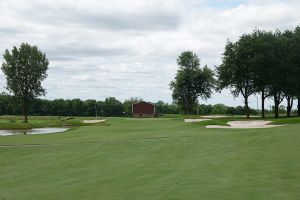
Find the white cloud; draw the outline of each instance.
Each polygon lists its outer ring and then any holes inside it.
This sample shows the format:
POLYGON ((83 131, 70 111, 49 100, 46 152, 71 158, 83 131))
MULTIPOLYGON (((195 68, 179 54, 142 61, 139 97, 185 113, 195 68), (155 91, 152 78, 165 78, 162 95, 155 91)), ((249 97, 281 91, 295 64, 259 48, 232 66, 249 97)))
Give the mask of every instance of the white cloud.
MULTIPOLYGON (((102 99, 109 96, 114 96, 122 100, 134 96, 139 96, 151 101, 156 101, 160 99, 171 102, 171 92, 168 85, 177 71, 176 58, 183 50, 193 50, 200 56, 202 65, 208 64, 211 68, 221 62, 221 56, 227 39, 236 40, 242 34, 256 28, 271 30, 293 28, 299 23, 300 15, 299 11, 300 4, 297 0, 281 1, 277 0, 260 1, 256 0, 252 1, 232 0, 228 1, 220 0, 214 2, 202 0, 169 0, 165 1, 155 0, 118 0, 102 1, 90 0, 86 1, 64 0, 48 0, 44 1, 32 0, 0 0, 0 49, 2 54, 6 48, 11 49, 13 45, 19 45, 22 41, 37 45, 48 57, 50 62, 48 79, 44 82, 47 93, 47 98, 89 98, 102 99)), ((222 102, 231 105, 243 104, 242 100, 238 98, 234 102, 232 96, 225 91, 222 95, 217 93, 207 102, 212 103, 218 103, 222 102)), ((0 88, 5 86, 3 74, 1 73, 0 88)), ((251 105, 256 107, 256 98, 251 105)))

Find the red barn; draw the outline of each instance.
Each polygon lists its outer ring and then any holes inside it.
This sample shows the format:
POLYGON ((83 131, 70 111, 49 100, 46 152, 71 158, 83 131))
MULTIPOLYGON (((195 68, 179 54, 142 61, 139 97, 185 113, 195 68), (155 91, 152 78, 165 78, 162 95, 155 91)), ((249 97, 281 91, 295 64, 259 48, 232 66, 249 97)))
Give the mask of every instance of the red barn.
POLYGON ((132 105, 132 111, 133 117, 155 117, 155 105, 147 102, 142 101, 138 103, 132 105))

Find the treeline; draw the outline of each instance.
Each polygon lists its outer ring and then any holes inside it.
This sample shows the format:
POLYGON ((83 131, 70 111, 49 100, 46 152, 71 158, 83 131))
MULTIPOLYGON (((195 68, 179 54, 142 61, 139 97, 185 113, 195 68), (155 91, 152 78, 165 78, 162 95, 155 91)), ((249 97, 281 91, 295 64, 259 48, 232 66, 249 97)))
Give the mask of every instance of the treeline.
MULTIPOLYGON (((247 111, 246 111, 245 107, 240 106, 234 107, 230 107, 223 104, 220 104, 210 105, 201 104, 197 106, 197 112, 201 115, 217 114, 234 115, 245 115, 247 111)), ((252 115, 257 115, 258 113, 258 111, 254 109, 250 109, 251 116, 252 115)), ((194 112, 195 114, 195 111, 194 112)))
POLYGON ((280 105, 285 98, 287 100, 286 111, 288 117, 291 115, 294 99, 298 97, 298 115, 300 115, 300 40, 300 27, 298 26, 293 31, 289 30, 282 32, 278 31, 272 32, 258 30, 254 30, 251 34, 243 34, 237 42, 232 42, 228 41, 223 56, 223 63, 217 68, 218 84, 218 89, 230 88, 234 96, 242 95, 243 96, 246 108, 248 108, 248 97, 255 94, 261 94, 262 110, 262 117, 264 117, 265 99, 272 98, 274 102, 274 107, 275 117, 278 117, 280 105))
POLYGON ((199 99, 208 99, 214 91, 220 92, 224 89, 229 89, 234 97, 241 96, 244 98, 244 107, 248 118, 252 111, 249 107, 249 102, 248 100, 251 95, 261 95, 261 109, 262 119, 265 115, 265 100, 270 97, 274 102, 274 111, 276 119, 279 116, 280 106, 284 99, 287 101, 286 110, 287 117, 291 116, 294 100, 298 97, 298 116, 300 116, 300 25, 293 30, 287 30, 283 32, 278 30, 274 32, 255 29, 252 33, 242 35, 236 42, 227 41, 223 55, 221 65, 217 66, 215 71, 205 66, 200 68, 200 60, 194 52, 190 51, 183 52, 178 56, 177 61, 179 68, 174 79, 170 84, 172 91, 172 96, 174 100, 186 114, 192 113, 198 103, 199 99))
MULTIPOLYGON (((126 100, 122 102, 113 97, 109 97, 103 101, 99 101, 91 99, 87 100, 75 99, 54 99, 56 100, 37 99, 33 100, 29 106, 29 111, 28 111, 30 115, 49 116, 49 115, 54 116, 110 116, 114 117, 121 116, 132 116, 132 104, 133 104, 143 100, 139 98, 133 98, 126 100)), ((15 100, 13 96, 5 94, 0 94, 0 115, 17 115, 22 114, 22 108, 20 104, 15 100)), ((179 114, 179 108, 174 104, 169 104, 159 100, 156 104, 157 113, 162 113, 179 114)))
MULTIPOLYGON (((68 100, 60 99, 51 100, 41 99, 37 99, 33 101, 30 105, 29 114, 39 116, 100 116, 110 116, 114 117, 127 116, 132 116, 132 104, 136 103, 143 100, 140 98, 133 98, 126 100, 122 102, 113 97, 109 97, 102 101, 91 100, 72 99, 68 100)), ((210 105, 198 104, 191 114, 198 114, 202 115, 215 114, 221 114, 244 115, 246 112, 245 108, 241 106, 235 107, 229 107, 223 104, 210 105)), ((22 110, 20 105, 15 101, 13 96, 5 94, 0 94, 0 115, 17 115, 22 114, 22 110)), ((156 114, 183 114, 180 107, 175 104, 169 104, 162 101, 155 102, 156 110, 156 114)), ((256 115, 257 111, 251 108, 251 114, 256 115)))

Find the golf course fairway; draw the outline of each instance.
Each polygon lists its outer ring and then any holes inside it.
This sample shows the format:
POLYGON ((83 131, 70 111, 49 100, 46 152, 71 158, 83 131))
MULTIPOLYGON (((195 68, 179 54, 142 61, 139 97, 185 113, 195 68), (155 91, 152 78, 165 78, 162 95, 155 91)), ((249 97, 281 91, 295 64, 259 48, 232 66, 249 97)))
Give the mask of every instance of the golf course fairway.
POLYGON ((120 200, 193 200, 201 199, 210 200, 263 200, 300 200, 300 123, 294 123, 287 126, 267 129, 207 129, 200 123, 186 123, 181 119, 170 119, 166 118, 150 119, 108 118, 104 124, 76 127, 62 133, 58 133, 42 135, 27 135, 5 136, 0 137, 0 200, 81 200, 85 199, 120 200))

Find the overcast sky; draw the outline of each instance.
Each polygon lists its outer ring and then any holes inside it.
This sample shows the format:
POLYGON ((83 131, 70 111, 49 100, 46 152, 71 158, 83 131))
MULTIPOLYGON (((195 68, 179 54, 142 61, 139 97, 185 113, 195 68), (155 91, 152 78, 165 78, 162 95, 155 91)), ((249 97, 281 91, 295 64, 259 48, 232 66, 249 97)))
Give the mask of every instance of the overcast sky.
MULTIPOLYGON (((270 30, 278 30, 293 29, 300 21, 300 0, 252 0, 216 0, 212 1, 206 0, 83 0, 0 0, 0 50, 2 55, 5 49, 10 49, 15 45, 25 42, 38 46, 40 50, 46 53, 50 63, 48 73, 48 77, 43 84, 47 91, 46 99, 64 98, 101 99, 112 96, 122 100, 132 97, 141 97, 145 100, 154 102, 161 100, 172 102, 169 84, 174 77, 177 70, 176 58, 182 51, 191 50, 198 54, 202 66, 207 65, 213 69, 215 65, 220 65, 223 51, 227 40, 236 41, 241 34, 250 32, 255 28, 270 30)), ((242 105, 243 101, 239 98, 234 100, 232 96, 227 90, 221 93, 215 93, 211 99, 204 103, 223 103, 229 105, 242 105)), ((0 76, 0 91, 4 91, 5 80, 1 71, 0 76)), ((250 102, 251 106, 256 108, 256 97, 251 97, 250 102)))

